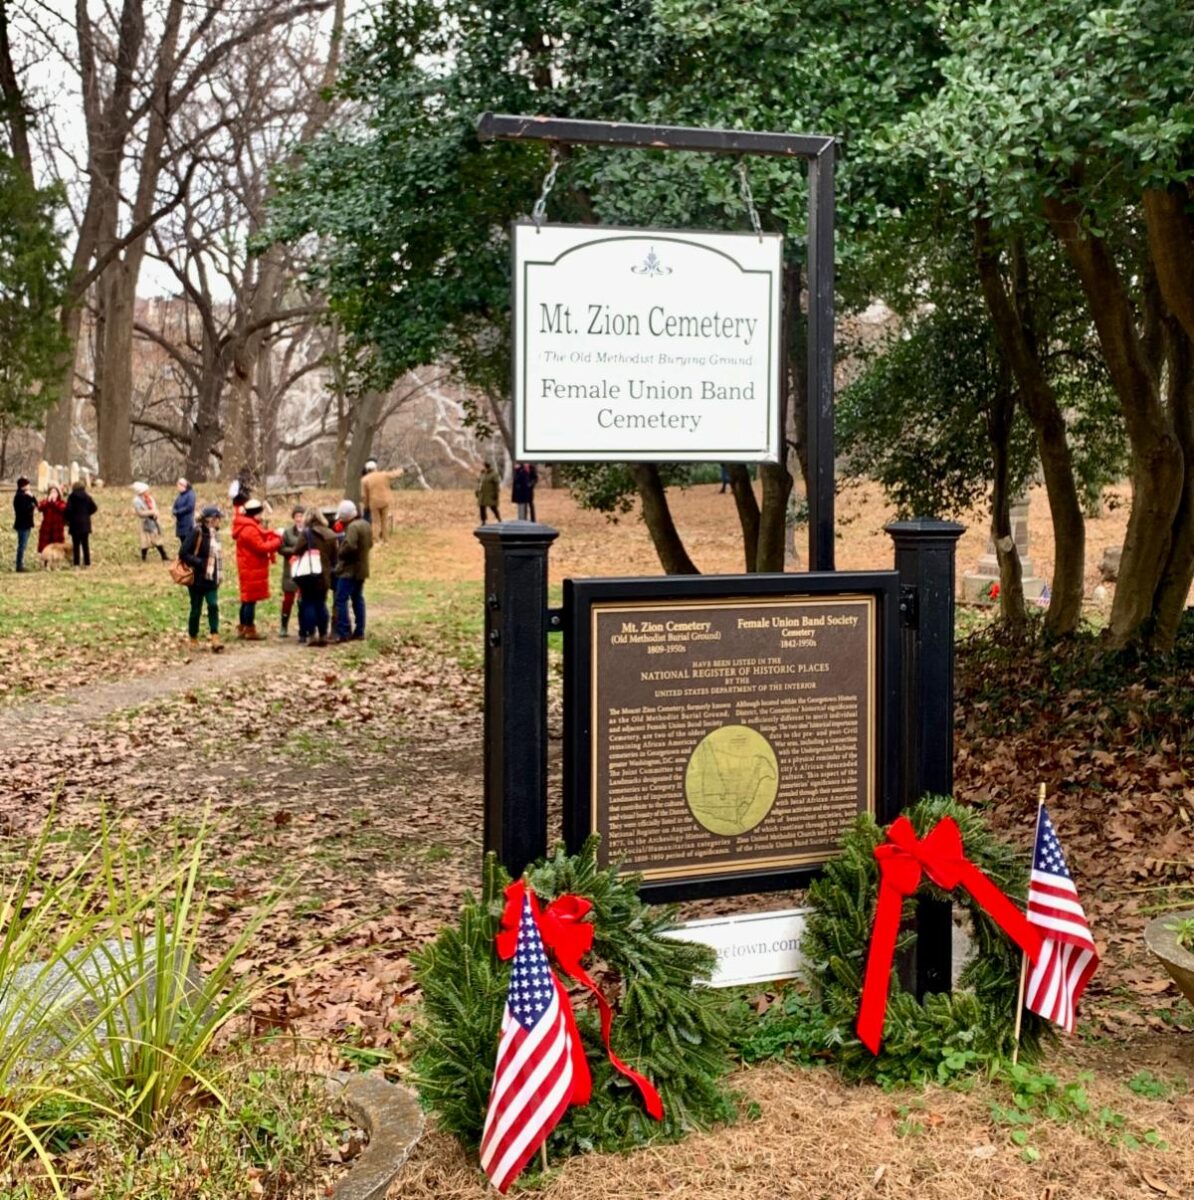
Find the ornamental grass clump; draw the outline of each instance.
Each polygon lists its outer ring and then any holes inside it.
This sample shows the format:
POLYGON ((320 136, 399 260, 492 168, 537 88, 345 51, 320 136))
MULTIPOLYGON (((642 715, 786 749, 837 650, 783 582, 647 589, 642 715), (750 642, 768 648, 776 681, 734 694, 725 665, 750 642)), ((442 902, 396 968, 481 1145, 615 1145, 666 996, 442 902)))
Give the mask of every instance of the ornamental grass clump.
POLYGON ((63 876, 54 881, 43 868, 51 826, 48 822, 0 903, 0 1170, 8 1171, 14 1162, 33 1153, 41 1162, 56 1195, 63 1194, 47 1148, 66 1114, 73 1120, 118 1116, 113 1108, 78 1089, 76 1073, 88 1051, 93 1030, 109 1015, 102 1007, 92 1009, 90 1017, 79 1021, 71 1012, 77 998, 67 986, 77 962, 114 922, 134 914, 112 911, 95 865, 108 849, 104 838, 63 876))
POLYGON ((259 977, 251 984, 233 971, 277 903, 277 893, 263 901, 237 937, 208 969, 200 971, 200 937, 207 911, 208 893, 199 883, 206 829, 203 825, 184 849, 181 837, 166 869, 151 874, 136 857, 122 851, 104 857, 104 883, 111 910, 136 912, 123 939, 105 942, 96 949, 104 968, 102 982, 96 983, 98 1001, 113 993, 116 1001, 103 1004, 103 1017, 88 1029, 87 1066, 92 1084, 143 1134, 148 1134, 197 1093, 227 1106, 217 1075, 206 1066, 206 1058, 217 1033, 277 979, 273 976, 259 977))
MULTIPOLYGON (((593 902, 594 946, 584 965, 616 1009, 611 1040, 615 1053, 656 1085, 665 1107, 663 1122, 647 1116, 636 1088, 610 1065, 601 1038, 597 1013, 581 992, 574 995, 574 1009, 592 1076, 593 1092, 588 1106, 569 1108, 550 1137, 547 1148, 552 1159, 594 1149, 625 1150, 734 1119, 737 1105, 725 1082, 732 1063, 729 1005, 725 994, 699 985, 711 976, 715 955, 708 948, 663 936, 676 925, 675 908, 647 906, 637 895, 638 879, 598 865, 595 837, 574 857, 558 851, 529 870, 529 882, 543 904, 570 892, 593 902)), ((434 942, 413 957, 424 999, 422 1018, 414 1032, 414 1078, 424 1105, 436 1113, 440 1126, 474 1149, 479 1142, 488 1100, 511 966, 499 960, 494 947, 509 878, 491 855, 487 857, 481 899, 466 898, 458 924, 445 928, 434 942)))

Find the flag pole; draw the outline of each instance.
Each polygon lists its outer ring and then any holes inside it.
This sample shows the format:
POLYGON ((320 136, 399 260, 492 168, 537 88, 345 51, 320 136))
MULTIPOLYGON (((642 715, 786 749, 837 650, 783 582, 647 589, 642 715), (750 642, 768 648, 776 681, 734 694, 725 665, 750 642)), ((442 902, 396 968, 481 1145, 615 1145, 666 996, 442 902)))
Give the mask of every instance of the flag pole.
POLYGON ((548 1169, 548 1161, 546 1145, 546 1136, 540 1146, 542 1171, 546 1172, 548 1169))
MULTIPOLYGON (((1018 1063, 1027 977, 1028 958, 1026 953, 1022 952, 1015 1019, 1013 1052, 1011 1061, 1013 1066, 1018 1063)), ((1038 840, 1040 821, 1046 794, 1046 786, 1043 782, 1039 784, 1038 799, 1038 809, 1033 841, 1033 855, 1038 840)))

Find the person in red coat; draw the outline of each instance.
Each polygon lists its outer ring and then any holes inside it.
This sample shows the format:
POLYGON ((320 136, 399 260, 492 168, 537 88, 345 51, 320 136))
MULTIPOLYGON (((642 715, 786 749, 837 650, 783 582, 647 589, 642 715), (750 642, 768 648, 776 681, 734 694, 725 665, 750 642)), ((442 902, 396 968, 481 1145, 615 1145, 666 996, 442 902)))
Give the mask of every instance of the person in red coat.
POLYGON ((251 499, 234 516, 231 529, 231 535, 235 543, 241 602, 238 637, 243 640, 263 640, 255 626, 255 607, 257 602, 269 599, 270 565, 282 543, 281 535, 263 528, 260 522, 263 506, 261 500, 251 499))
POLYGON ((66 504, 58 487, 52 485, 48 490, 46 498, 38 503, 37 508, 43 514, 38 536, 38 553, 42 553, 49 544, 65 544, 65 520, 66 504))

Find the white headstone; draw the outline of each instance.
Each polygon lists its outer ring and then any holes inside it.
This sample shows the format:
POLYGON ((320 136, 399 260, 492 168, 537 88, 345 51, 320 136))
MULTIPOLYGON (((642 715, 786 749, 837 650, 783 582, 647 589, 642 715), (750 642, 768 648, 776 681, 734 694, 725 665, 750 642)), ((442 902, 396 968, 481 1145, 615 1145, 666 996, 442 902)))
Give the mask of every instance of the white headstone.
POLYGON ((69 480, 71 485, 80 480, 80 469, 78 464, 75 460, 70 463, 69 474, 69 480))
POLYGON ((50 485, 51 477, 50 473, 51 469, 50 464, 44 460, 38 462, 37 471, 37 492, 40 494, 45 492, 50 485))

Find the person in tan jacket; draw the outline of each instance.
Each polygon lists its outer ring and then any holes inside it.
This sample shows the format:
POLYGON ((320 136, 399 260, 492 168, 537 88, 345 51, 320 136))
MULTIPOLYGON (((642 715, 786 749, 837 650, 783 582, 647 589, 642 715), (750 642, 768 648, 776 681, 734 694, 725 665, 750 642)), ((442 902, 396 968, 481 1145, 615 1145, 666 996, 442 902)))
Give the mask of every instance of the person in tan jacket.
POLYGON ((366 519, 370 522, 379 542, 384 542, 388 526, 388 512, 392 497, 391 481, 402 476, 404 472, 401 468, 387 471, 379 470, 375 461, 371 459, 366 465, 366 473, 360 480, 361 507, 366 519))

